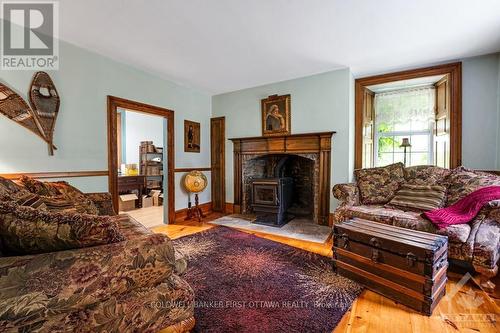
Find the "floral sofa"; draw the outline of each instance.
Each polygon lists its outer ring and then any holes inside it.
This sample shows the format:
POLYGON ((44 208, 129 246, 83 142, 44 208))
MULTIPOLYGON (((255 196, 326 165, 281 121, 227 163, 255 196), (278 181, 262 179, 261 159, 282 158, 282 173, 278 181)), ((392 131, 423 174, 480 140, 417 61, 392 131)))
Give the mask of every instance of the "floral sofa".
POLYGON ((467 224, 455 225, 439 230, 429 221, 421 216, 422 211, 398 209, 387 204, 402 184, 431 185, 441 185, 446 187, 446 195, 442 206, 449 206, 478 188, 495 185, 500 185, 500 176, 484 172, 476 171, 461 167, 452 170, 431 166, 420 166, 404 168, 403 164, 400 163, 381 168, 363 169, 355 171, 357 183, 338 184, 333 187, 333 196, 341 202, 334 214, 334 222, 338 222, 355 217, 406 228, 441 234, 448 236, 449 249, 448 254, 451 262, 472 266, 480 275, 482 287, 488 290, 493 290, 495 286, 490 279, 496 275, 498 271, 500 240, 500 207, 497 202, 492 202, 481 210, 474 220, 467 224), (360 176, 363 180, 360 185, 360 176))
POLYGON ((179 275, 186 269, 186 261, 174 250, 171 240, 164 235, 153 233, 127 215, 117 215, 113 212, 110 195, 106 193, 84 194, 73 188, 72 192, 77 194, 71 206, 60 187, 55 200, 42 184, 25 182, 24 187, 0 177, 0 332, 127 332, 186 332, 194 327, 193 290, 179 275), (87 234, 87 240, 100 242, 96 238, 109 223, 116 228, 110 240, 101 245, 50 252, 19 255, 10 255, 5 251, 6 243, 1 240, 39 250, 38 237, 33 231, 37 226, 19 222, 26 219, 41 224, 56 225, 58 238, 54 244, 72 245, 77 237, 87 234), (33 240, 28 244, 2 237, 13 228, 23 228, 20 232, 29 235, 33 233, 33 240), (82 214, 79 210, 92 210, 98 215, 82 214), (68 224, 60 224, 62 220, 72 222, 68 224), (57 207, 56 212, 46 207, 57 207))

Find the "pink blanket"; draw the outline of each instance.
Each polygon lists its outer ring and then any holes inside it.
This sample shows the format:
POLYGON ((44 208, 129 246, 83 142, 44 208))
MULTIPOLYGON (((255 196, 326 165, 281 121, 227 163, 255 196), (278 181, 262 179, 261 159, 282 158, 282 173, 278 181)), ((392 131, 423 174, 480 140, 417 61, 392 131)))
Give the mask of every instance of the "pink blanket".
POLYGON ((472 220, 479 212, 484 205, 493 200, 500 200, 500 186, 491 186, 479 189, 471 193, 454 204, 448 207, 425 212, 422 215, 427 218, 440 229, 442 229, 455 224, 465 224, 472 220))

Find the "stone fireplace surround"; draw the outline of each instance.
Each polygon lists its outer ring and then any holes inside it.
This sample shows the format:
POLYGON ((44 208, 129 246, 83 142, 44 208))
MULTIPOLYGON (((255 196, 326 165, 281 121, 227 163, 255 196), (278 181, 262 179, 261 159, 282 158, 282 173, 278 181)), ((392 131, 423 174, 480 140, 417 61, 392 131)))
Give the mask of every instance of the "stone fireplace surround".
POLYGON ((283 167, 284 177, 289 177, 293 179, 292 207, 288 208, 288 212, 298 217, 308 218, 318 223, 319 163, 319 154, 279 154, 257 155, 249 154, 242 157, 242 180, 243 188, 241 213, 248 214, 252 213, 251 204, 251 183, 253 179, 264 178, 271 178, 275 176, 275 169, 278 162, 284 157, 288 157, 283 167))
MULTIPOLYGON (((331 153, 331 137, 336 132, 322 132, 318 133, 297 134, 285 136, 239 138, 230 139, 234 146, 234 213, 250 213, 250 196, 249 187, 251 178, 260 178, 269 174, 269 167, 273 165, 273 160, 284 155, 289 155, 293 164, 298 164, 302 166, 309 166, 310 172, 295 177, 302 180, 312 179, 311 189, 313 193, 312 198, 312 211, 309 216, 318 224, 329 225, 330 185, 331 153)), ((301 190, 308 191, 303 183, 301 190)))

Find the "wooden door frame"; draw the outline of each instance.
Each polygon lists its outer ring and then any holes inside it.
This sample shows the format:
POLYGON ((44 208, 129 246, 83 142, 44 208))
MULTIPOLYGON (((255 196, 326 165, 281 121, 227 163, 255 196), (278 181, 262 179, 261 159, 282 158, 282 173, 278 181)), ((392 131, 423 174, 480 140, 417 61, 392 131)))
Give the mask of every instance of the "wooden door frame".
POLYGON ((168 184, 167 188, 168 210, 168 223, 173 224, 175 220, 175 190, 174 186, 175 178, 174 170, 175 160, 174 142, 175 138, 174 133, 174 111, 164 108, 109 95, 107 97, 107 112, 108 156, 108 166, 109 174, 108 178, 109 190, 112 196, 112 200, 115 211, 118 211, 118 172, 117 149, 117 135, 116 130, 117 112, 117 108, 121 108, 143 113, 160 116, 167 119, 167 180, 168 184))
MULTIPOLYGON (((210 131, 212 131, 212 120, 223 120, 222 124, 223 140, 223 146, 221 149, 222 160, 223 162, 221 166, 224 176, 221 180, 222 188, 222 213, 226 213, 226 188, 225 175, 226 171, 225 166, 225 146, 226 142, 225 129, 225 116, 220 117, 214 117, 210 119, 210 131)), ((212 180, 214 177, 214 171, 212 161, 211 162, 211 174, 212 180)), ((212 188, 212 196, 214 192, 213 189, 215 182, 211 180, 212 188)), ((210 132, 210 144, 212 144, 212 132, 210 132)), ((213 148, 211 145, 211 158, 212 156, 213 148)))
POLYGON ((356 79, 355 82, 355 169, 362 169, 363 129, 363 92, 365 88, 372 85, 436 75, 449 75, 450 89, 450 168, 454 168, 462 165, 462 63, 460 62, 446 64, 397 72, 356 79))

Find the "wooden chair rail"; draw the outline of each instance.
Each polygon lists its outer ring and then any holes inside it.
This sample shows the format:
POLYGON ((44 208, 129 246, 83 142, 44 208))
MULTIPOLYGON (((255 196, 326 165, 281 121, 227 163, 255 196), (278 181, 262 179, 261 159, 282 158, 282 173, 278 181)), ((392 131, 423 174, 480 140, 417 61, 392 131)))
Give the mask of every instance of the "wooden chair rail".
POLYGON ((59 178, 87 177, 93 177, 108 176, 109 172, 106 170, 101 170, 97 171, 69 171, 47 172, 36 172, 28 173, 30 172, 22 173, 8 173, 0 174, 0 177, 7 178, 5 179, 15 180, 19 179, 23 175, 38 179, 59 178))

